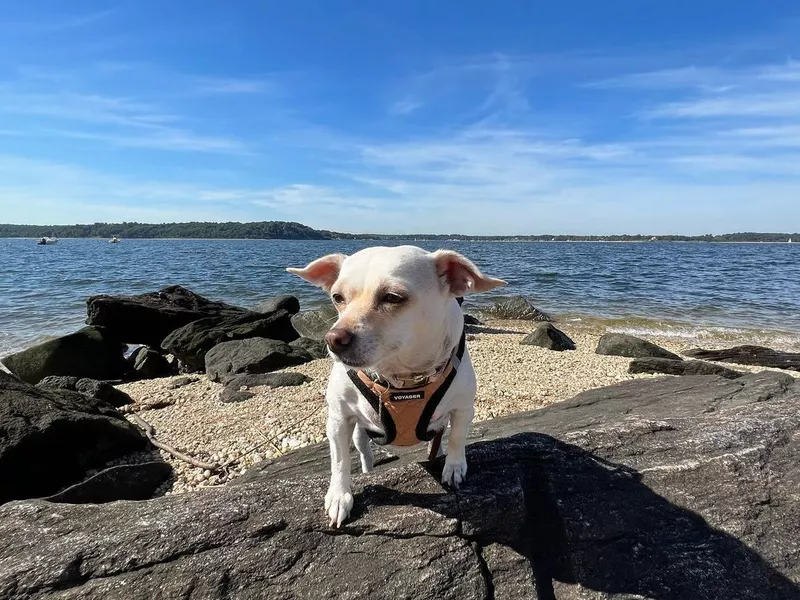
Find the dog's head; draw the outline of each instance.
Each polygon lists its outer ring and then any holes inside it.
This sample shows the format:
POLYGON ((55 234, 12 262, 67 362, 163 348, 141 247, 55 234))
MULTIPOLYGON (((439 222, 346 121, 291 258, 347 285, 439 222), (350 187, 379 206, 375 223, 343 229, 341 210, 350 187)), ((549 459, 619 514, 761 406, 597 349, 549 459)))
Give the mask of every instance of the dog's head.
POLYGON ((378 369, 390 363, 409 372, 415 371, 417 363, 431 353, 431 344, 440 344, 454 310, 455 298, 475 292, 483 292, 505 284, 502 280, 486 277, 469 259, 453 251, 440 250, 432 253, 413 246, 367 248, 351 255, 333 254, 321 257, 302 268, 289 268, 288 271, 326 290, 340 316, 326 336, 326 342, 332 354, 346 365, 353 367, 378 369))

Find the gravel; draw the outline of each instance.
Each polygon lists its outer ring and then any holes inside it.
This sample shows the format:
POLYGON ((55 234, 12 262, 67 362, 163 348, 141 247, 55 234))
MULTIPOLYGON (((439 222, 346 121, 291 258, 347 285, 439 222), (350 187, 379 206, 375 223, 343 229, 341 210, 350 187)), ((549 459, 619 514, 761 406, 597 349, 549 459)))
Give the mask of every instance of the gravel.
MULTIPOLYGON (((321 359, 283 371, 302 373, 312 380, 299 386, 279 388, 257 387, 247 389, 255 395, 241 403, 227 404, 218 400, 224 386, 201 376, 187 383, 185 377, 172 377, 135 382, 117 386, 132 397, 135 403, 121 408, 124 413, 134 412, 154 427, 157 439, 199 460, 227 465, 221 472, 213 472, 187 464, 160 450, 156 451, 175 469, 175 476, 159 491, 167 495, 205 487, 222 485, 244 473, 252 464, 325 440, 325 414, 324 391, 331 366, 330 359, 321 359)), ((632 379, 662 377, 648 374, 628 374, 629 358, 598 355, 594 353, 601 331, 578 324, 557 324, 576 342, 577 350, 567 352, 556 352, 533 346, 520 345, 520 341, 536 325, 529 322, 492 321, 484 327, 475 327, 468 337, 469 349, 478 377, 475 420, 479 421, 537 408, 570 398, 583 391, 632 379)), ((693 345, 697 340, 642 336, 676 353, 693 345)), ((129 461, 152 460, 152 454, 145 453, 129 461)), ((750 371, 767 370, 759 367, 746 367, 750 371)))

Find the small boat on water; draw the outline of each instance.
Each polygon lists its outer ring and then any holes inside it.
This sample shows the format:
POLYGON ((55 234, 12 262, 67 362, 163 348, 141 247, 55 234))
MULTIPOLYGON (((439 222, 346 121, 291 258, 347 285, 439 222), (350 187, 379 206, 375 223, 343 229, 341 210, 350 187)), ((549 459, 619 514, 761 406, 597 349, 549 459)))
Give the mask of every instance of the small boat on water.
POLYGON ((109 243, 120 243, 121 240, 120 240, 118 236, 114 235, 109 241, 109 243))
POLYGON ((43 237, 36 241, 37 245, 51 245, 57 243, 57 238, 53 237, 43 237))

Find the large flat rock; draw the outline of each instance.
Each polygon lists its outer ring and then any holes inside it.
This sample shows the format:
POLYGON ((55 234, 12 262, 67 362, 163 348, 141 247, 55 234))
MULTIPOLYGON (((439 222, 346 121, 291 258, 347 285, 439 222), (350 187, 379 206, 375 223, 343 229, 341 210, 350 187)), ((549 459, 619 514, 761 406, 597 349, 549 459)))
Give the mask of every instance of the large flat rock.
POLYGON ((356 498, 352 519, 339 530, 330 529, 321 509, 329 468, 325 449, 313 446, 261 466, 239 485, 140 502, 119 502, 95 506, 55 505, 39 501, 13 502, 0 507, 0 598, 293 598, 363 598, 621 600, 777 600, 800 599, 800 497, 796 494, 800 481, 800 385, 788 375, 762 373, 733 380, 704 376, 635 381, 582 394, 572 400, 537 411, 475 425, 468 453, 469 471, 466 485, 456 494, 438 484, 442 462, 417 462, 425 449, 400 454, 370 475, 355 476, 356 498))

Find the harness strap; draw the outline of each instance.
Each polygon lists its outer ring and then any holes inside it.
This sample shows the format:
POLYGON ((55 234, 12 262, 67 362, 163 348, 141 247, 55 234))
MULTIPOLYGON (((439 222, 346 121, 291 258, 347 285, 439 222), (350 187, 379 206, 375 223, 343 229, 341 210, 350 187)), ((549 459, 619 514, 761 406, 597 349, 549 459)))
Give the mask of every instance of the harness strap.
POLYGON ((423 387, 410 389, 385 386, 374 381, 361 371, 349 369, 347 375, 378 415, 383 429, 383 433, 367 430, 367 434, 378 444, 412 445, 424 441, 433 441, 431 448, 431 458, 435 458, 441 442, 443 431, 428 431, 433 414, 455 378, 465 351, 466 331, 462 329, 462 334, 456 350, 449 360, 439 381, 435 381, 423 387), (416 425, 410 425, 416 419, 416 425))

